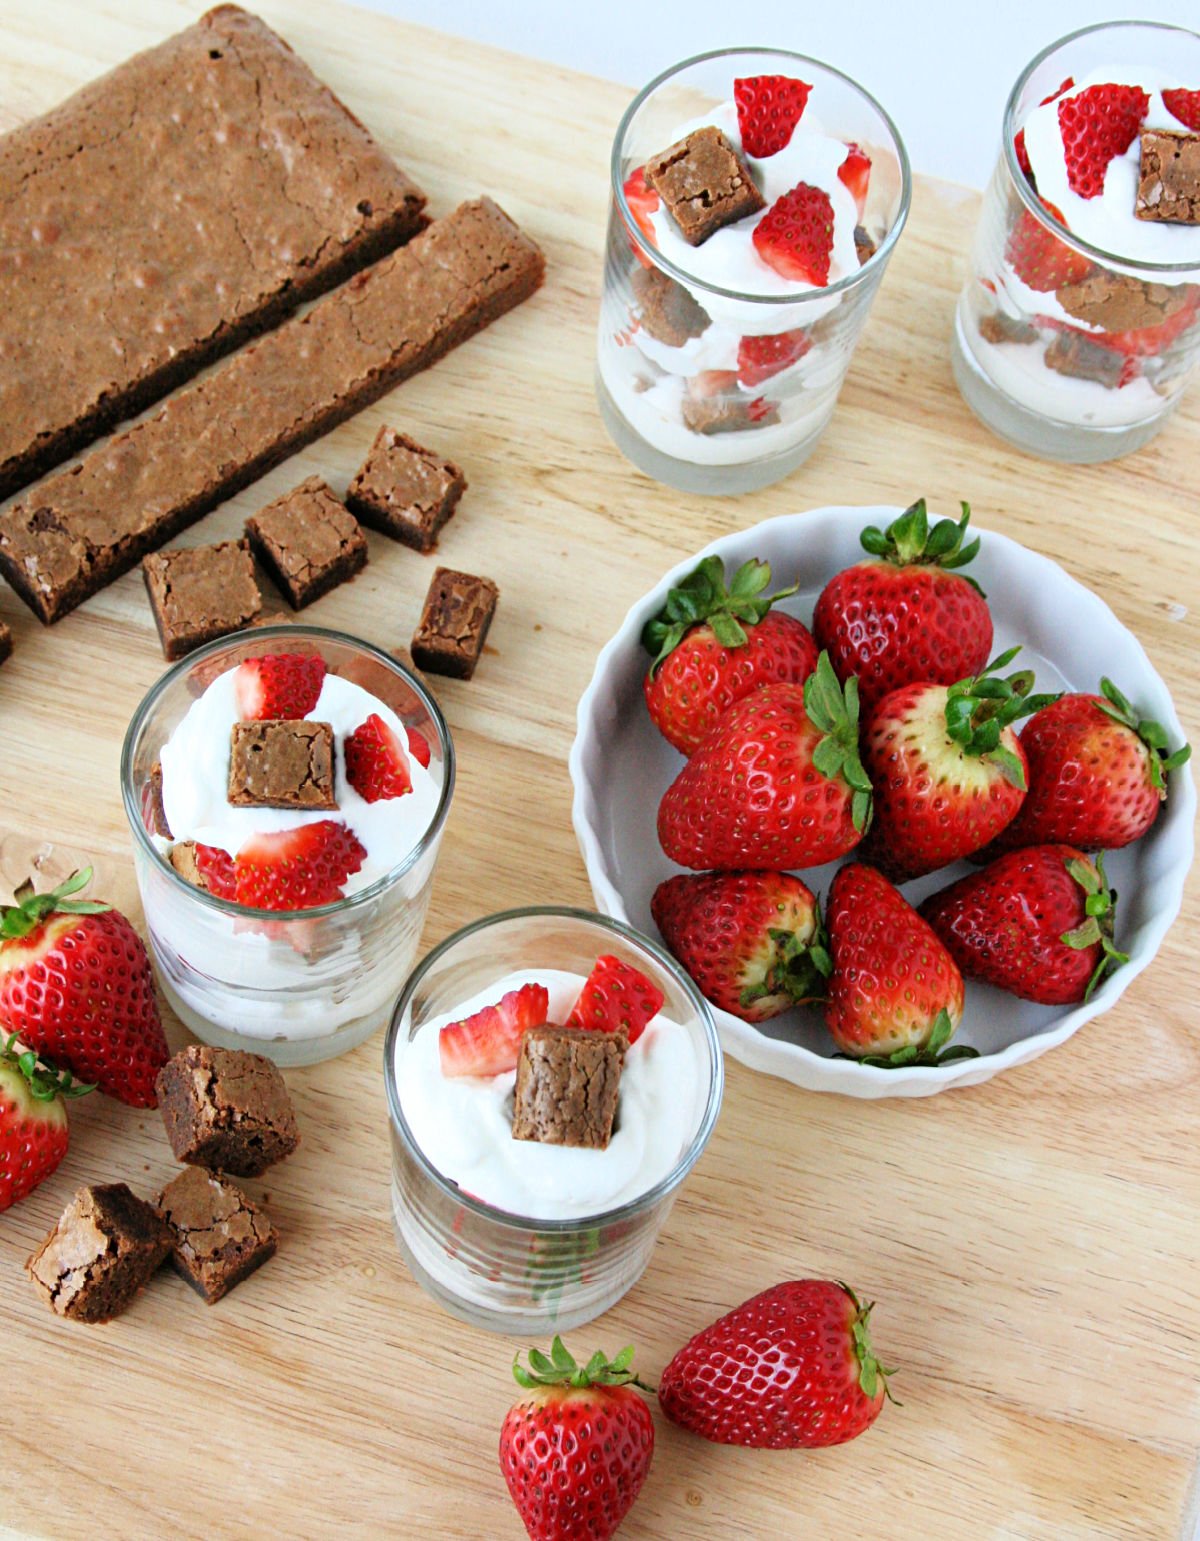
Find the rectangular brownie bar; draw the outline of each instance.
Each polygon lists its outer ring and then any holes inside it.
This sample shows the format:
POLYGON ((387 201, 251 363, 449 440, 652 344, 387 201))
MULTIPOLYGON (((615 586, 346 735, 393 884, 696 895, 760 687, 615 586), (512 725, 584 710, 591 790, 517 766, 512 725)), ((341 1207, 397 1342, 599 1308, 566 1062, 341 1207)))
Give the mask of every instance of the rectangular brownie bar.
POLYGON ((0 516, 0 570, 43 623, 52 623, 133 566, 144 555, 292 454, 446 353, 535 292, 545 274, 542 254, 497 205, 487 198, 465 204, 394 253, 168 399, 157 413, 91 451, 80 464, 45 480, 0 516))
POLYGON ((53 111, 0 137, 0 441, 0 497, 12 492, 195 374, 202 366, 411 238, 425 223, 423 195, 344 106, 259 18, 228 4, 80 91, 53 111))
POLYGON ((245 529, 252 549, 297 611, 358 573, 368 563, 368 544, 355 518, 323 479, 312 476, 247 519, 245 529))

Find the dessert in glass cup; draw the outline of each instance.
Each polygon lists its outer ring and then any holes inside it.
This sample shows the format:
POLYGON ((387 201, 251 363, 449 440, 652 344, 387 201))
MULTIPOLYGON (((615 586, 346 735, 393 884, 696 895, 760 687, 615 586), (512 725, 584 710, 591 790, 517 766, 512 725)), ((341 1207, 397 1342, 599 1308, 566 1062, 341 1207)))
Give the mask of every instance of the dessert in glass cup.
POLYGON ((726 50, 688 60, 653 80, 631 103, 618 129, 612 152, 612 188, 598 344, 597 394, 604 421, 617 446, 644 471, 683 490, 734 494, 766 485, 791 472, 812 451, 833 410, 862 325, 908 213, 911 180, 904 146, 884 110, 849 78, 815 60, 778 50, 726 50))
POLYGON ((1183 29, 1142 22, 1120 22, 1083 29, 1037 56, 1017 80, 1005 110, 1001 156, 984 200, 966 284, 958 302, 953 349, 955 375, 965 400, 988 426, 1031 453, 1065 461, 1100 462, 1136 450, 1158 432, 1200 364, 1200 37, 1183 29))
POLYGON ((314 627, 283 625, 236 634, 202 648, 171 669, 147 695, 129 727, 122 756, 122 791, 134 838, 135 867, 159 980, 175 1013, 204 1043, 263 1052, 282 1064, 309 1064, 354 1047, 382 1025, 416 955, 454 781, 454 751, 439 707, 415 673, 366 642, 314 627))

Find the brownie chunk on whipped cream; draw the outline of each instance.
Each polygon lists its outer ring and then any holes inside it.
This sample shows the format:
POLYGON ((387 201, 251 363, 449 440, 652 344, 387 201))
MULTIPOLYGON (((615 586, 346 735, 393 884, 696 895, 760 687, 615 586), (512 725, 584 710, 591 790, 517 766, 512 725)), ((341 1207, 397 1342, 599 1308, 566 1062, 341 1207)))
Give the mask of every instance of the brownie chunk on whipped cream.
POLYGON ((91 1323, 108 1321, 124 1310, 164 1260, 171 1247, 171 1232, 155 1208, 132 1193, 125 1183, 83 1187, 73 1197, 56 1224, 26 1265, 34 1284, 52 1309, 61 1317, 91 1323))
POLYGON ((646 162, 645 181, 659 194, 685 240, 692 246, 700 246, 719 229, 765 208, 765 201, 733 143, 717 127, 706 124, 646 162))
POLYGON ((193 1043, 177 1053, 159 1072, 156 1082, 159 1104, 173 1152, 178 1160, 241 1177, 256 1176, 294 1151, 300 1142, 294 1112, 284 1079, 272 1061, 259 1055, 193 1043))
POLYGON ((276 1254, 277 1234, 265 1212, 229 1180, 193 1165, 172 1181, 157 1198, 157 1206, 173 1235, 172 1262, 176 1270, 209 1305, 215 1303, 276 1254))
POLYGON ((618 1100, 620 1079, 628 1044, 624 1034, 546 1024, 526 1031, 522 1037, 516 1075, 512 1132, 515 1139, 604 1150, 610 1144, 618 1100))
POLYGON ((1192 225, 1200 225, 1200 133, 1154 129, 1141 131, 1140 140, 1141 157, 1135 211, 1137 219, 1192 225))
POLYGON ((330 723, 269 719, 234 723, 232 730, 228 800, 232 806, 308 810, 337 810, 334 780, 334 736, 330 723))

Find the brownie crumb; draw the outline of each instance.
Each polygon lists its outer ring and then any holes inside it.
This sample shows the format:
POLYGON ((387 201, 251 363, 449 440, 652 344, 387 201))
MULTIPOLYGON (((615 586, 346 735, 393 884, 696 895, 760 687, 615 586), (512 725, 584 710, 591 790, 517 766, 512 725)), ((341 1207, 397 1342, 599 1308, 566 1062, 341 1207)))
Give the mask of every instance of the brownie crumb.
POLYGON ((411 654, 417 666, 424 671, 461 679, 470 679, 474 673, 493 619, 498 599, 498 588, 490 579, 439 567, 433 577, 418 627, 412 639, 411 654))
POLYGON ((163 774, 161 764, 156 762, 152 767, 144 789, 142 801, 144 826, 149 834, 167 839, 172 838, 163 800, 163 774))
POLYGON ((365 461, 349 485, 347 496, 348 507, 367 525, 417 550, 426 552, 433 548, 439 533, 453 513, 468 484, 462 470, 456 464, 386 425, 380 429, 365 461))
POLYGON ((330 723, 269 719, 235 723, 232 728, 228 796, 231 806, 313 810, 335 810, 337 806, 334 783, 334 736, 330 723))
POLYGON ((171 1232, 155 1209, 132 1193, 125 1183, 85 1187, 77 1191, 52 1230, 25 1265, 34 1283, 50 1307, 61 1317, 90 1323, 107 1321, 124 1311, 165 1258, 171 1247, 171 1232))
POLYGON ((874 256, 879 246, 861 223, 854 228, 854 241, 857 258, 861 267, 874 256))
POLYGON ((151 553, 143 559, 143 571, 148 595, 166 659, 174 662, 205 643, 243 628, 260 613, 262 603, 248 543, 244 541, 151 553))
POLYGON ((284 1079, 272 1061, 260 1055, 193 1044, 178 1052, 159 1072, 156 1083, 160 1109, 173 1151, 178 1160, 241 1177, 255 1176, 293 1152, 300 1142, 294 1112, 284 1079))
POLYGON ((515 1086, 512 1132, 514 1138, 567 1146, 603 1149, 610 1143, 617 1106, 621 1073, 628 1044, 625 1035, 546 1024, 526 1031, 521 1039, 515 1086))
POLYGON ((1140 134, 1140 169, 1134 212, 1138 220, 1200 225, 1200 133, 1153 129, 1145 129, 1140 134))
POLYGON ((692 247, 701 245, 720 228, 761 210, 766 204, 749 171, 731 141, 713 125, 697 129, 645 163, 645 181, 658 193, 684 238, 692 247))
POLYGON ((312 476, 247 519, 244 531, 254 552, 285 595, 294 611, 303 608, 361 571, 368 561, 368 545, 356 519, 322 478, 312 476))
POLYGON ((172 1262, 177 1271, 208 1304, 214 1304, 273 1256, 277 1249, 277 1234, 265 1212, 228 1179, 192 1165, 173 1180, 157 1198, 157 1206, 173 1235, 172 1262))

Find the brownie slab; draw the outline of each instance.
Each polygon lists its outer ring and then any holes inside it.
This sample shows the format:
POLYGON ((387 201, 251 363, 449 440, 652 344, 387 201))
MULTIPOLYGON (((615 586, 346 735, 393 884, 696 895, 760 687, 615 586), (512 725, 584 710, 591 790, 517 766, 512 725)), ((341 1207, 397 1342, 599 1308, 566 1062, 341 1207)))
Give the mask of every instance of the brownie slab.
POLYGON ((0 313, 6 318, 0 352, 0 496, 8 494, 196 373, 199 368, 407 240, 424 225, 424 196, 347 109, 259 18, 228 4, 84 88, 55 110, 0 137, 0 313))
POLYGON ((242 1177, 255 1176, 293 1152, 300 1142, 294 1112, 282 1075, 271 1061, 260 1055, 193 1044, 178 1052, 162 1067, 155 1082, 159 1105, 171 1146, 177 1160, 242 1177))
POLYGON ((144 558, 142 571, 165 658, 176 661, 203 644, 244 627, 260 613, 262 604, 248 542, 240 541, 150 554, 144 558))
POLYGON ((329 723, 268 719, 235 723, 232 728, 228 801, 233 806, 312 810, 335 810, 337 806, 334 783, 334 735, 329 723))
POLYGON ((13 649, 13 639, 11 630, 6 623, 0 622, 0 665, 11 656, 13 649))
POLYGON ((124 1310, 164 1260, 172 1245, 172 1233, 154 1208, 133 1194, 124 1183, 80 1188, 52 1230, 26 1264, 34 1284, 52 1309, 62 1317, 90 1323, 107 1321, 124 1310))
POLYGON ((515 1139, 578 1147, 604 1149, 610 1143, 619 1095, 619 1084, 628 1042, 624 1035, 548 1024, 527 1030, 522 1036, 516 1075, 512 1132, 515 1139))
POLYGON ((717 127, 709 125, 697 129, 646 163, 645 180, 660 196, 685 240, 692 246, 699 246, 719 229, 762 209, 766 202, 733 144, 717 127))
POLYGON ((229 1180, 194 1166, 181 1173, 161 1193, 155 1203, 172 1233, 171 1259, 176 1270, 209 1305, 216 1302, 275 1255, 278 1236, 266 1214, 229 1180))
POLYGON ((357 521, 322 478, 312 476, 246 520, 245 531, 252 548, 295 610, 301 609, 360 571, 368 561, 368 546, 357 521))
POLYGON ((412 639, 411 654, 417 667, 427 672, 463 679, 472 677, 482 652, 498 600, 498 587, 489 579, 438 566, 431 582, 418 627, 412 639))
POLYGON ((1200 224, 1200 133, 1156 129, 1141 131, 1139 179, 1135 203, 1135 214, 1138 219, 1194 225, 1200 224))
POLYGON ((467 486, 465 475, 457 465, 391 428, 382 427, 363 464, 349 485, 346 504, 365 524, 424 553, 434 546, 438 533, 450 517, 467 486))
POLYGON ((51 624, 205 513, 408 377, 431 364, 535 292, 544 275, 543 255, 496 204, 486 199, 464 204, 406 245, 223 363, 199 381, 170 397, 156 413, 92 450, 79 465, 45 480, 0 516, 0 570, 41 621, 51 624))

